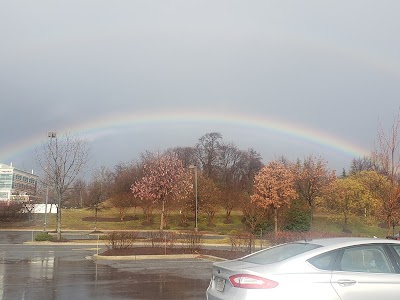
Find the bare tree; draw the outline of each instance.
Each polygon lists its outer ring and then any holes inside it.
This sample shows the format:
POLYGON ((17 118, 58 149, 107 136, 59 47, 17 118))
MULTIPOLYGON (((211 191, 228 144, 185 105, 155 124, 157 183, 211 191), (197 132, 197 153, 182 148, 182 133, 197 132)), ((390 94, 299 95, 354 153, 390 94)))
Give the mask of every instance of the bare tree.
POLYGON ((95 219, 94 230, 96 233, 97 229, 98 212, 105 207, 101 205, 108 197, 110 189, 110 185, 112 178, 113 174, 106 167, 102 166, 102 167, 95 171, 92 178, 91 182, 89 184, 89 205, 90 209, 94 210, 95 215, 95 219))
POLYGON ((123 220, 129 208, 136 208, 139 204, 139 199, 134 197, 130 188, 131 188, 132 183, 140 179, 143 175, 143 167, 139 164, 132 163, 127 165, 123 164, 118 164, 115 168, 113 179, 113 182, 111 186, 111 196, 110 200, 113 206, 119 210, 120 215, 120 219, 123 220))
POLYGON ((252 194, 253 188, 254 178, 256 174, 260 171, 263 166, 262 160, 260 154, 253 149, 249 149, 246 151, 241 151, 241 157, 239 162, 237 166, 238 168, 236 175, 236 181, 242 190, 248 194, 252 194))
POLYGON ((396 224, 399 219, 399 215, 400 205, 399 201, 400 197, 400 185, 399 187, 400 174, 400 113, 398 113, 391 126, 389 132, 385 132, 381 125, 379 126, 377 140, 378 145, 372 156, 375 163, 377 163, 382 174, 388 177, 390 183, 388 189, 387 196, 382 201, 382 209, 381 214, 387 224, 387 234, 389 235, 392 224, 396 224))
POLYGON ((222 134, 215 132, 211 132, 213 133, 208 133, 201 137, 198 142, 196 146, 196 153, 197 157, 200 162, 205 176, 211 178, 215 179, 217 169, 219 161, 221 144, 222 142, 222 134))
POLYGON ((220 206, 224 208, 225 212, 225 218, 224 223, 231 223, 231 214, 233 210, 240 207, 240 201, 242 197, 243 191, 239 185, 237 184, 230 184, 228 185, 223 185, 219 186, 220 194, 219 200, 220 206))
POLYGON ((87 184, 84 179, 80 178, 76 179, 72 185, 72 186, 69 191, 70 202, 70 206, 78 207, 83 208, 86 203, 87 199, 87 184))
POLYGON ((42 170, 46 179, 47 183, 54 191, 56 195, 58 207, 57 208, 57 221, 56 223, 57 239, 61 241, 61 207, 63 203, 64 194, 73 183, 76 178, 83 170, 89 160, 90 150, 90 145, 84 140, 75 135, 65 134, 60 138, 56 137, 55 133, 51 132, 49 135, 49 139, 42 143, 41 148, 36 150, 36 160, 39 166, 42 170))
POLYGON ((239 170, 238 166, 240 161, 242 158, 242 152, 232 143, 223 143, 220 145, 219 156, 219 181, 224 184, 227 185, 231 184, 235 181, 237 181, 237 174, 239 170))
POLYGON ((253 235, 256 234, 256 230, 264 223, 271 211, 269 208, 264 209, 259 207, 258 205, 254 205, 253 201, 251 200, 251 196, 247 193, 243 193, 241 200, 240 198, 241 206, 244 218, 244 223, 249 233, 250 240, 249 244, 251 248, 253 244, 253 235))
POLYGON ((175 154, 179 160, 181 160, 183 164, 183 167, 186 168, 190 166, 191 165, 199 165, 198 160, 196 154, 196 148, 194 147, 176 147, 171 149, 170 149, 166 152, 171 152, 175 154))
POLYGON ((356 159, 356 158, 352 160, 351 165, 350 171, 350 175, 364 171, 372 171, 377 170, 377 166, 374 164, 374 160, 370 157, 368 157, 364 156, 364 157, 356 159))

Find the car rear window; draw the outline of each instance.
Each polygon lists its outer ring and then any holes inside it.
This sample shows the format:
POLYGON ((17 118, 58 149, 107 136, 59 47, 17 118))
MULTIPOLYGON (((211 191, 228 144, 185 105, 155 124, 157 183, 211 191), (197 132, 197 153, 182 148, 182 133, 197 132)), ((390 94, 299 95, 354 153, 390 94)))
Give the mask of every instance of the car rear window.
POLYGON ((243 261, 262 265, 269 264, 282 261, 289 258, 308 251, 321 247, 322 246, 314 244, 306 243, 290 243, 271 248, 258 252, 254 254, 241 259, 243 261))
POLYGON ((315 267, 321 270, 327 270, 329 271, 333 269, 336 258, 338 251, 336 250, 332 251, 319 255, 308 260, 309 263, 315 267))

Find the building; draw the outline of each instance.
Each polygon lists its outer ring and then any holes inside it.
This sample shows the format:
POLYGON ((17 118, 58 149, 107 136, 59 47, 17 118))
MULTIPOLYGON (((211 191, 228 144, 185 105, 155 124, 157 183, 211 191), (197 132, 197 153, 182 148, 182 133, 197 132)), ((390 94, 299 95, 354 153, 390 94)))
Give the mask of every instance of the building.
POLYGON ((11 200, 17 200, 32 201, 36 195, 37 185, 39 177, 35 174, 23 171, 13 167, 12 165, 7 165, 0 163, 0 200, 6 201, 11 200))

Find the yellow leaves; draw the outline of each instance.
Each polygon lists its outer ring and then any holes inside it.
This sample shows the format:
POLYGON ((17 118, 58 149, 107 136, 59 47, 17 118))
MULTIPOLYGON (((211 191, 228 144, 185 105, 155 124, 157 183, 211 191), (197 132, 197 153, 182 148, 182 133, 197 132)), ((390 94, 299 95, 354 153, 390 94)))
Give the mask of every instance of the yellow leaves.
POLYGON ((376 216, 381 204, 379 192, 384 186, 386 181, 384 177, 374 171, 363 171, 347 177, 338 179, 331 184, 324 197, 324 205, 330 210, 348 215, 350 214, 357 215, 365 215, 366 210, 369 216, 376 216))

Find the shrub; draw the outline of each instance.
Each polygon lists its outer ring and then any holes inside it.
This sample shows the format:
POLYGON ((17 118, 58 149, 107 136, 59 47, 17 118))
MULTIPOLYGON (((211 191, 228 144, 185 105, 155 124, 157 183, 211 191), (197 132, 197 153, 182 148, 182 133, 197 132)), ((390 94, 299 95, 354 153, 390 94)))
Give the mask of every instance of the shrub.
POLYGON ((19 221, 28 219, 30 215, 30 213, 23 213, 23 210, 25 203, 18 201, 0 201, 0 220, 10 222, 15 221, 19 221))
POLYGON ((253 234, 251 233, 235 232, 228 236, 231 244, 231 251, 244 251, 250 253, 254 247, 255 245, 255 238, 253 234))
POLYGON ((167 247, 169 248, 173 248, 177 242, 178 238, 178 237, 177 233, 173 232, 168 232, 167 234, 166 232, 166 237, 167 247))
POLYGON ((145 243, 147 244, 150 243, 151 245, 151 247, 160 247, 163 245, 164 241, 164 232, 162 231, 147 231, 145 235, 146 237, 145 243))
POLYGON ((181 239, 182 246, 184 246, 191 250, 191 252, 194 252, 200 249, 201 248, 202 240, 202 234, 198 231, 192 230, 192 231, 181 233, 180 239, 181 239))
POLYGON ((116 231, 109 233, 107 236, 107 240, 106 245, 108 249, 127 249, 132 247, 134 243, 138 238, 138 233, 136 232, 117 232, 116 231))
POLYGON ((36 241, 53 241, 54 239, 54 237, 48 233, 46 232, 41 232, 37 234, 36 233, 35 240, 36 241))
POLYGON ((311 214, 309 210, 302 205, 299 201, 295 201, 292 205, 286 212, 284 218, 284 223, 283 230, 287 231, 291 231, 304 232, 309 231, 311 227, 311 214))
POLYGON ((146 232, 145 237, 144 244, 153 247, 153 248, 158 247, 164 247, 173 248, 177 242, 178 237, 177 233, 173 232, 163 231, 150 231, 146 232))
POLYGON ((271 246, 300 240, 310 240, 319 238, 342 237, 346 236, 350 236, 350 235, 342 233, 343 234, 338 234, 323 232, 306 232, 308 233, 300 232, 291 232, 288 231, 284 232, 270 233, 264 237, 266 237, 266 238, 269 242, 271 246))

